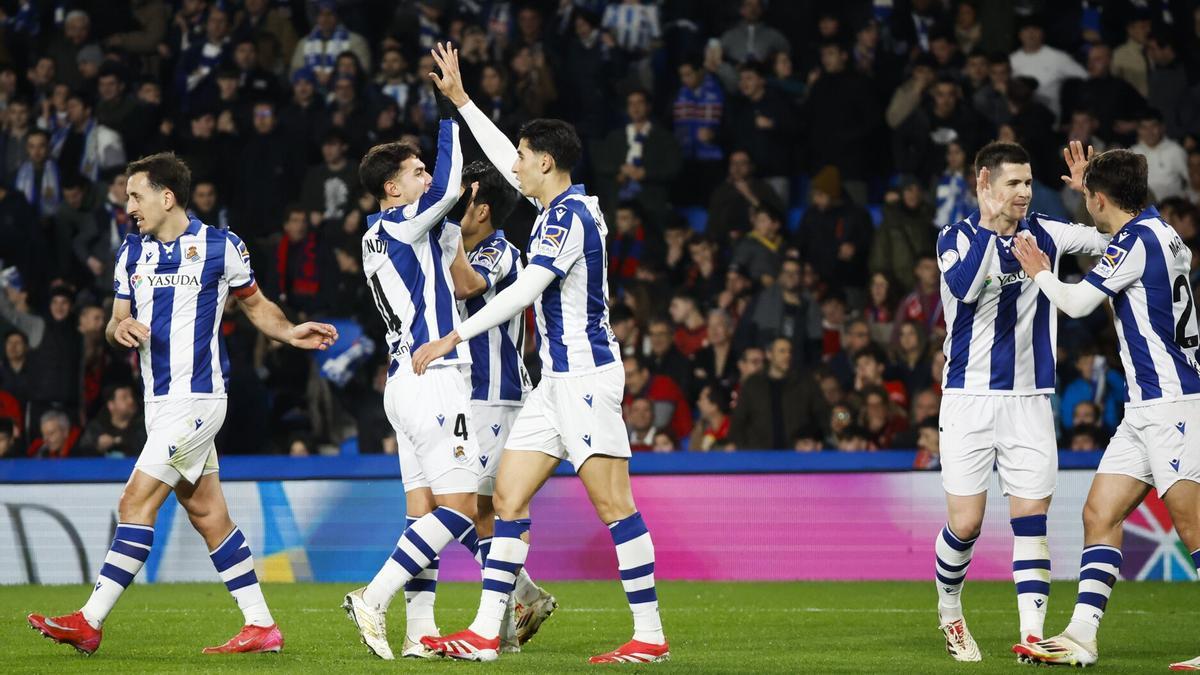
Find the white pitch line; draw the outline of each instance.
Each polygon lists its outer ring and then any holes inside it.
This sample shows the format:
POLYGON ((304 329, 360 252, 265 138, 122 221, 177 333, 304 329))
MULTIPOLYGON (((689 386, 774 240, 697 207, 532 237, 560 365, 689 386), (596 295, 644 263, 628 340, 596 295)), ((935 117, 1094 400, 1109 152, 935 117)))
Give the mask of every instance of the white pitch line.
MULTIPOLYGON (((765 608, 726 608, 718 610, 707 608, 685 607, 683 608, 668 608, 665 613, 713 613, 780 614, 812 613, 819 614, 934 614, 937 609, 891 608, 839 608, 817 607, 765 608)), ((555 612, 574 613, 627 613, 629 608, 593 607, 561 607, 555 612)), ((187 614, 208 611, 194 608, 152 608, 144 607, 137 610, 144 613, 187 614)), ((333 613, 341 613, 341 608, 332 606, 328 608, 306 607, 288 610, 276 609, 279 613, 296 612, 310 614, 333 613)), ((1106 614, 1145 615, 1163 616, 1164 612, 1132 609, 1123 610, 1106 610, 1106 614)), ((992 608, 966 609, 967 614, 1012 614, 1015 610, 992 608)), ((1173 611, 1171 615, 1200 615, 1200 610, 1194 611, 1173 611)))

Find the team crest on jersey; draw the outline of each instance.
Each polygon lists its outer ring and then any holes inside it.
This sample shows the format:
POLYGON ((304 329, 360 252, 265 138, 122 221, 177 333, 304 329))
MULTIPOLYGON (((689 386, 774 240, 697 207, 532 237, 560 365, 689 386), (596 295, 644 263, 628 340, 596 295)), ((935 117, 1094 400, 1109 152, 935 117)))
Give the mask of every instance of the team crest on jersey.
POLYGON ((1093 272, 1103 278, 1110 278, 1128 255, 1128 251, 1113 245, 1109 245, 1094 267, 1093 272))
POLYGON ((131 276, 130 281, 131 287, 135 289, 139 288, 144 280, 143 276, 139 274, 135 274, 131 276))
POLYGON ((502 252, 497 246, 488 246, 476 252, 473 262, 479 264, 483 265, 490 269, 495 269, 501 258, 502 252))
POLYGON ((244 241, 238 241, 237 249, 244 262, 248 263, 250 259, 250 255, 247 247, 244 241))
POLYGON ((559 225, 546 224, 543 228, 542 233, 542 237, 538 247, 538 253, 542 255, 554 256, 560 252, 565 242, 568 233, 568 229, 559 225))
POLYGON ((185 254, 185 258, 190 261, 194 262, 198 261, 200 257, 197 251, 197 247, 193 245, 188 247, 185 254))
POLYGON ((940 255, 939 260, 942 270, 947 271, 952 268, 959 260, 959 255, 957 251, 953 249, 948 249, 940 255))

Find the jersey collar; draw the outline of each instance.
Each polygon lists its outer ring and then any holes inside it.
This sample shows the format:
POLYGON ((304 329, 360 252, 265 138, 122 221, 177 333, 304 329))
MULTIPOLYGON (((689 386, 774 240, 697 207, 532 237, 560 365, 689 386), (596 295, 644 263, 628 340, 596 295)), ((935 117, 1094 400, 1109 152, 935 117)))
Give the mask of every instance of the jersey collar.
POLYGON ((480 240, 473 248, 471 252, 473 253, 497 241, 505 238, 505 232, 501 229, 495 229, 492 234, 480 240))
POLYGON ((1161 219, 1161 217, 1155 206, 1151 205, 1148 206, 1130 220, 1117 231, 1114 235, 1114 241, 1117 234, 1124 231, 1134 225, 1139 223, 1144 220, 1152 218, 1157 218, 1161 219))

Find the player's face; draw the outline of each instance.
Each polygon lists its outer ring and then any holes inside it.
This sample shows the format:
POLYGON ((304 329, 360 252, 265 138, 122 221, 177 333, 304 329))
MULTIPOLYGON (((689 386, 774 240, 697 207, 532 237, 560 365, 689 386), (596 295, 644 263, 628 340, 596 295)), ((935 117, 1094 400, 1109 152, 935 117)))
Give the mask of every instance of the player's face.
POLYGON ((535 151, 529 147, 527 139, 522 138, 518 144, 517 160, 513 165, 512 170, 517 179, 521 193, 526 196, 533 196, 540 187, 546 175, 554 164, 548 154, 535 151))
POLYGON ((128 198, 126 210, 129 216, 134 220, 142 234, 153 234, 159 230, 166 218, 167 204, 170 200, 173 204, 174 198, 168 190, 157 190, 150 185, 147 174, 142 171, 129 177, 126 187, 128 198))
POLYGON ((414 157, 405 159, 393 180, 399 190, 401 202, 407 204, 417 202, 428 189, 432 182, 432 177, 426 169, 424 164, 420 159, 414 157))
POLYGON ((991 185, 994 196, 1002 202, 1001 214, 1009 219, 1018 220, 1024 218, 1029 206, 1032 196, 1032 176, 1030 164, 1019 164, 1005 163, 991 174, 991 185))

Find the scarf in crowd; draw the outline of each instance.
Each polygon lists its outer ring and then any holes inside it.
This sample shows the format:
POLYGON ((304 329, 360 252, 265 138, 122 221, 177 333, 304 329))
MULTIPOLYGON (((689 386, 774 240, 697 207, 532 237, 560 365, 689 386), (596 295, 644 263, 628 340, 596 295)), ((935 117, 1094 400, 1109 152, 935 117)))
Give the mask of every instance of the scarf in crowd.
POLYGON ((933 223, 936 228, 939 224, 956 223, 966 218, 974 209, 973 201, 967 187, 966 178, 960 173, 945 173, 941 177, 936 188, 936 216, 933 223))
POLYGON ((703 128, 711 128, 714 132, 719 129, 723 112, 724 94, 716 80, 711 74, 706 74, 702 84, 695 90, 682 86, 674 104, 675 134, 685 157, 700 160, 719 160, 723 158, 723 152, 720 146, 714 143, 705 143, 699 140, 699 131, 703 128))
MULTIPOLYGON (((632 124, 627 125, 626 134, 628 147, 625 162, 638 168, 643 166, 643 156, 650 124, 645 122, 644 131, 640 131, 632 124)), ((618 196, 619 200, 627 200, 635 198, 642 190, 642 185, 637 180, 629 179, 620 189, 618 196)))
POLYGON ((186 91, 191 92, 220 65, 224 47, 228 39, 221 44, 215 44, 205 41, 199 52, 199 57, 195 67, 186 77, 186 91))
MULTIPOLYGON (((93 147, 96 140, 94 136, 97 124, 94 118, 89 118, 83 132, 84 137, 83 148, 80 159, 79 171, 82 176, 94 182, 99 178, 99 165, 89 162, 89 155, 96 154, 96 148, 93 147)), ((71 124, 64 124, 53 131, 51 139, 50 149, 51 155, 55 157, 59 156, 67 139, 73 128, 71 124)))
POLYGON ((305 66, 316 72, 328 71, 333 69, 338 55, 350 49, 350 37, 349 32, 343 25, 339 24, 327 39, 322 35, 319 28, 315 28, 304 41, 303 50, 305 66))
POLYGON ((402 115, 407 108, 408 103, 412 86, 409 82, 405 81, 394 83, 390 83, 384 82, 380 84, 380 90, 383 95, 396 103, 402 115))
POLYGON ((14 183, 15 188, 23 194, 40 217, 49 217, 55 213, 61 200, 61 190, 59 172, 56 164, 52 161, 47 161, 44 166, 40 190, 35 191, 35 171, 31 161, 25 161, 18 169, 14 183))
POLYGON ((281 294, 288 294, 289 290, 293 296, 313 296, 318 292, 319 284, 317 276, 316 249, 316 234, 310 232, 300 244, 302 260, 297 276, 291 280, 290 289, 288 286, 289 257, 292 241, 286 237, 281 240, 277 250, 277 269, 281 294))
POLYGON ((634 279, 642 257, 645 235, 644 227, 640 224, 632 234, 618 234, 613 240, 610 247, 610 269, 621 279, 634 279))

